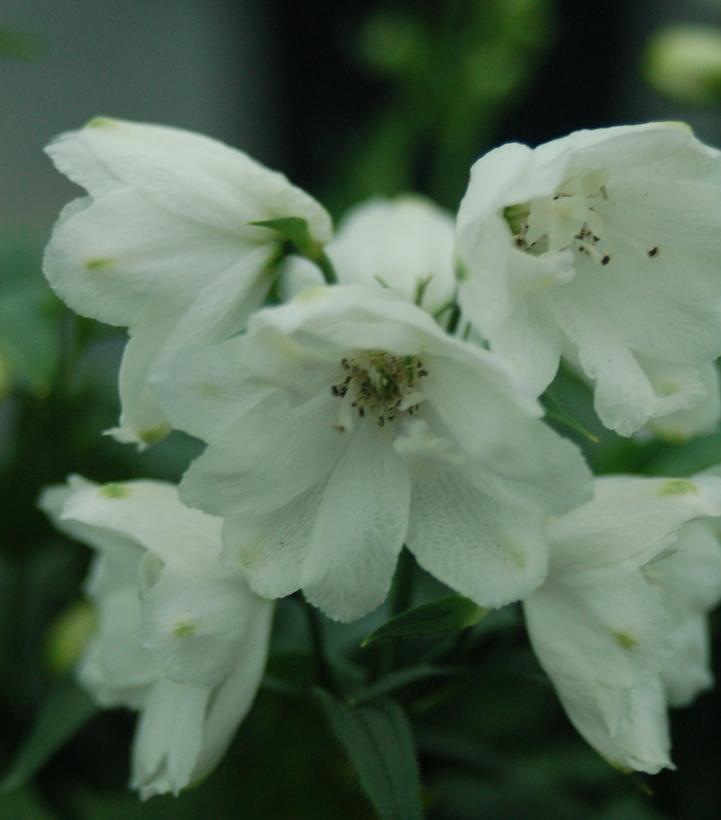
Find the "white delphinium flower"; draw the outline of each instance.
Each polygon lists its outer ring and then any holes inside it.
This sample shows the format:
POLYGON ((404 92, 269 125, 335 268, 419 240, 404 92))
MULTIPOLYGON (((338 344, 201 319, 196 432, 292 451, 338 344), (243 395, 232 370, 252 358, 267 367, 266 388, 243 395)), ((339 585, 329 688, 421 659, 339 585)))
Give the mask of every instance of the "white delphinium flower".
POLYGON ((417 195, 405 195, 390 199, 375 198, 353 207, 339 224, 337 232, 326 251, 334 264, 340 282, 346 284, 363 284, 388 288, 432 313, 441 311, 453 301, 457 285, 454 272, 454 223, 452 215, 429 200, 417 195))
POLYGON ((447 336, 426 312, 386 289, 352 285, 304 290, 292 302, 255 313, 245 334, 212 347, 184 353, 165 374, 158 391, 173 424, 205 440, 209 446, 184 475, 180 496, 188 503, 225 518, 223 537, 228 557, 241 565, 253 589, 268 597, 281 597, 298 590, 333 618, 346 621, 360 617, 382 603, 387 595, 398 554, 404 542, 427 571, 484 606, 499 606, 522 597, 543 580, 548 555, 541 524, 545 513, 568 509, 591 494, 590 474, 577 448, 541 423, 538 403, 520 394, 508 364, 489 352, 447 336))
POLYGON ((252 703, 264 670, 268 648, 273 605, 250 591, 241 574, 220 564, 220 521, 180 504, 175 486, 158 481, 136 481, 100 486, 73 476, 67 484, 46 489, 40 503, 60 529, 97 550, 86 590, 98 609, 98 627, 79 669, 79 679, 103 707, 125 706, 141 712, 132 755, 132 784, 144 798, 170 792, 175 794, 210 771, 219 761, 252 703))
POLYGON ((475 163, 457 220, 457 251, 461 264, 460 302, 464 313, 496 351, 510 358, 524 374, 530 392, 538 396, 553 379, 562 354, 595 384, 595 409, 605 426, 627 436, 648 421, 701 403, 708 392, 703 369, 721 353, 721 278, 717 273, 721 252, 721 159, 718 153, 698 141, 687 127, 675 124, 650 124, 577 132, 533 149, 512 143, 493 150, 475 163))
POLYGON ((120 427, 112 432, 118 440, 146 444, 162 438, 169 428, 148 382, 155 360, 175 348, 217 340, 242 329, 250 313, 262 303, 272 283, 272 266, 279 253, 278 233, 268 228, 253 226, 251 222, 297 217, 306 221, 311 240, 320 246, 331 237, 331 220, 321 205, 278 173, 261 166, 245 154, 212 139, 178 129, 100 118, 78 131, 63 134, 46 148, 58 169, 90 194, 69 204, 61 214, 46 252, 44 269, 51 286, 72 309, 85 316, 129 328, 130 337, 121 367, 120 388, 122 407, 120 427))
POLYGON ((550 563, 546 582, 523 602, 528 630, 534 651, 551 680, 573 725, 602 756, 619 767, 653 773, 670 766, 667 703, 685 703, 709 682, 705 656, 699 648, 698 631, 706 611, 718 600, 721 580, 721 548, 699 532, 695 519, 721 515, 721 478, 706 476, 691 480, 618 477, 597 479, 594 500, 549 523, 550 563))

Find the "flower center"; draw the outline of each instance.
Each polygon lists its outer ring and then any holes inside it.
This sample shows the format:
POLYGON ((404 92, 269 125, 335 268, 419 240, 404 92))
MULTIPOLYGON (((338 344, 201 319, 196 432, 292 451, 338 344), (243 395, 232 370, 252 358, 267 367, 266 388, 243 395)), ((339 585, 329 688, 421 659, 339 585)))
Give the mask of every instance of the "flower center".
POLYGON ((417 355, 397 356, 381 351, 369 351, 352 358, 342 358, 341 365, 345 374, 343 380, 331 386, 331 393, 343 400, 339 429, 345 430, 349 421, 348 416, 355 412, 361 419, 367 415, 374 417, 378 425, 382 427, 402 413, 414 414, 424 397, 419 388, 421 380, 429 374, 417 355))
POLYGON ((607 265, 612 259, 607 250, 602 217, 598 209, 609 197, 605 186, 609 178, 606 171, 596 170, 570 177, 561 184, 554 194, 504 209, 504 217, 511 228, 516 246, 529 253, 538 255, 566 250, 573 250, 588 256, 600 265, 607 265))

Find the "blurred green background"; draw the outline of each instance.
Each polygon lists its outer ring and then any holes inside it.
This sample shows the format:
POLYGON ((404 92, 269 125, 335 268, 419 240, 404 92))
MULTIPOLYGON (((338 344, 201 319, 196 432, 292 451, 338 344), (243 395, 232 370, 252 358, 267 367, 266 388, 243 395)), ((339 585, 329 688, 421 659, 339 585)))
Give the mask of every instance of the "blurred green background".
MULTIPOLYGON (((275 0, 179 0, 175 2, 6 0, 0 14, 0 427, 0 772, 7 772, 45 702, 66 704, 65 723, 81 722, 88 704, 67 691, 65 681, 88 624, 80 589, 90 552, 53 532, 34 506, 41 487, 76 471, 100 482, 145 476, 177 480, 199 444, 177 434, 141 456, 99 434, 117 421, 116 370, 124 339, 118 331, 72 317, 48 290, 40 271, 42 251, 59 208, 78 191, 52 169, 41 148, 52 136, 99 114, 177 125, 211 134, 282 170, 326 204, 336 219, 348 205, 370 195, 417 189, 455 210, 473 160, 491 146, 511 139, 535 144, 578 128, 657 119, 686 119, 708 143, 721 144, 721 2, 710 0, 614 0, 595 4, 530 0, 286 4, 275 0)), ((414 721, 429 817, 450 820, 493 818, 595 818, 609 820, 716 818, 721 810, 721 698, 713 692, 672 717, 676 771, 648 780, 620 775, 601 761, 571 729, 527 645, 517 611, 510 607, 475 626, 463 650, 472 670, 449 683, 420 682, 397 694, 414 721)), ((224 763, 205 783, 178 799, 162 798, 143 805, 126 788, 133 717, 120 712, 96 714, 27 784, 0 797, 0 818, 309 818, 368 818, 373 816, 348 764, 317 712, 277 682, 310 683, 312 671, 300 607, 291 599, 279 606, 268 680, 224 763)), ((721 433, 677 445, 616 438, 595 423, 586 387, 562 375, 555 391, 600 441, 578 438, 597 472, 626 471, 683 475, 721 461, 721 433)), ((351 627, 323 626, 346 673, 362 676, 369 657, 357 644, 385 615, 382 611, 351 627)), ((428 579, 418 578, 417 600, 442 594, 428 579)), ((45 745, 64 728, 55 711, 43 735, 45 745)), ((404 649, 409 656, 437 650, 422 644, 404 649)))

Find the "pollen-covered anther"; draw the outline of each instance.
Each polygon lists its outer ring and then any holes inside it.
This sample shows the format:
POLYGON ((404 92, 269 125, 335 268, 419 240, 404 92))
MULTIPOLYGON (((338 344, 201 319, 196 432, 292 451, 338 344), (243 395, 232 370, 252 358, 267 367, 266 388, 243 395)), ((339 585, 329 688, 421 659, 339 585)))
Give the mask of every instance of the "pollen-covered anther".
POLYGON ((602 214, 605 202, 610 198, 606 186, 607 174, 600 171, 592 171, 566 180, 554 194, 519 205, 511 206, 505 209, 504 216, 512 231, 515 245, 527 253, 538 255, 566 250, 571 250, 588 257, 601 266, 607 266, 611 261, 611 254, 603 247, 606 243, 602 214))
POLYGON ((342 399, 362 418, 368 415, 372 416, 380 427, 395 420, 398 415, 404 413, 411 415, 415 413, 423 396, 419 388, 421 380, 429 374, 419 357, 414 355, 395 355, 382 351, 369 351, 351 359, 345 358, 340 361, 345 375, 342 380, 331 386, 331 394, 342 399))

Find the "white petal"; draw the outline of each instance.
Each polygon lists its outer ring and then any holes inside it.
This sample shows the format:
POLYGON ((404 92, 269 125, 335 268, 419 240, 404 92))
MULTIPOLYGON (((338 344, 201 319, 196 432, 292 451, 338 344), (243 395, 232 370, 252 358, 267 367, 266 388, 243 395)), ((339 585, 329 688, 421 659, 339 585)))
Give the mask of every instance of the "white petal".
POLYGON ((591 491, 591 476, 578 448, 558 435, 531 414, 523 402, 523 393, 508 380, 504 389, 499 389, 499 379, 491 382, 481 368, 469 369, 450 359, 437 357, 429 366, 428 389, 429 403, 437 413, 448 432, 473 462, 474 470, 484 472, 488 487, 494 494, 506 497, 510 503, 531 505, 546 512, 565 510, 587 499, 591 491))
POLYGON ((243 641, 238 653, 236 666, 229 676, 213 693, 206 718, 202 746, 193 775, 194 780, 202 779, 219 761, 230 743, 238 726, 250 709, 264 673, 269 644, 273 606, 268 602, 264 601, 255 607, 255 615, 246 621, 243 641))
POLYGON ((143 617, 142 636, 144 645, 159 661, 168 677, 176 682, 212 685, 218 683, 230 673, 241 647, 244 620, 249 617, 256 602, 263 603, 261 599, 249 593, 242 580, 229 572, 227 578, 207 578, 175 572, 166 567, 158 580, 143 597, 143 617))
POLYGON ((706 616, 696 615, 688 618, 683 622, 674 624, 672 635, 672 652, 663 667, 661 675, 667 698, 671 706, 680 707, 690 705, 699 694, 712 688, 714 681, 711 665, 711 637, 706 616))
POLYGON ((156 306, 155 315, 177 315, 189 305, 199 290, 221 272, 232 266, 254 247, 238 237, 209 229, 181 216, 167 213, 131 190, 122 188, 83 208, 61 214, 45 253, 44 272, 55 291, 75 312, 115 325, 131 326, 152 302, 156 306))
POLYGON ((328 245, 327 252, 336 268, 340 282, 364 284, 389 288, 411 302, 415 302, 419 287, 426 283, 421 307, 433 314, 452 300, 456 286, 453 264, 454 225, 451 215, 421 197, 405 195, 389 200, 375 198, 356 206, 345 215, 332 242, 328 245))
POLYGON ((120 443, 135 443, 141 449, 164 438, 172 430, 160 406, 155 392, 149 383, 149 375, 157 360, 158 354, 177 325, 176 316, 169 319, 150 319, 135 327, 131 332, 125 348, 119 374, 119 389, 121 404, 121 414, 118 428, 107 431, 120 443))
POLYGON ((523 603, 532 646, 542 666, 551 679, 572 722, 587 741, 612 763, 651 773, 670 765, 666 718, 658 675, 669 649, 670 624, 658 596, 637 570, 621 566, 553 577, 523 603))
POLYGON ((694 436, 710 434, 717 429, 721 418, 721 389, 718 370, 714 363, 706 363, 698 368, 700 383, 705 390, 705 396, 701 401, 687 409, 682 409, 670 414, 650 420, 648 427, 657 435, 667 440, 675 442, 683 441, 694 436))
POLYGON ((213 443, 188 469, 180 486, 181 498, 194 506, 224 516, 262 515, 283 505, 327 475, 346 444, 346 433, 337 432, 337 402, 328 391, 297 407, 289 406, 285 395, 274 393, 245 415, 217 443, 213 443))
POLYGON ((594 500, 550 522, 547 529, 552 546, 552 563, 566 570, 576 568, 612 567, 619 562, 630 562, 637 566, 642 566, 664 551, 671 544, 682 525, 696 518, 721 515, 721 479, 711 476, 698 476, 693 479, 655 479, 636 477, 612 477, 596 479, 594 500))
POLYGON ((543 535, 540 514, 490 497, 479 491, 456 470, 429 467, 425 475, 415 475, 412 486, 410 523, 407 538, 407 546, 426 570, 452 588, 483 606, 498 607, 522 598, 543 582, 547 565, 548 547, 543 535))
POLYGON ((143 800, 155 795, 169 793, 176 795, 189 784, 201 749, 204 721, 210 691, 208 687, 191 684, 180 684, 165 679, 154 686, 139 720, 133 745, 131 786, 139 791, 143 800))
POLYGON ((497 353, 512 362, 525 389, 534 397, 541 395, 555 377, 560 362, 562 347, 562 337, 558 326, 550 320, 544 308, 530 297, 519 303, 506 322, 502 324, 494 334, 492 348, 497 353))
MULTIPOLYGON (((105 707, 120 705, 135 706, 145 689, 160 678, 161 672, 157 662, 144 648, 141 641, 141 625, 140 602, 137 589, 137 579, 136 584, 129 583, 93 596, 97 605, 98 621, 97 630, 86 652, 79 670, 79 679, 105 707)), ((108 558, 104 555, 99 561, 107 562, 108 558)))
POLYGON ((309 548, 312 529, 325 485, 323 481, 300 494, 280 509, 275 509, 263 516, 247 515, 225 518, 223 532, 226 560, 232 565, 239 566, 252 589, 260 595, 269 598, 285 597, 301 588, 301 571, 309 548))
POLYGON ((349 621, 363 616, 381 604, 388 594, 397 557, 402 547, 407 528, 410 490, 407 469, 393 448, 390 437, 368 421, 358 426, 331 475, 322 497, 312 531, 308 554, 303 566, 301 580, 306 598, 336 620, 349 621))
POLYGON ((243 153, 210 138, 179 129, 107 119, 92 120, 83 130, 62 134, 46 149, 58 168, 96 197, 122 186, 134 188, 166 210, 227 232, 257 238, 264 229, 246 227, 248 222, 295 216, 307 220, 312 235, 318 242, 327 242, 331 233, 330 218, 323 208, 307 194, 289 183, 285 176, 264 167, 243 153))
POLYGON ((324 283, 323 275, 317 266, 305 258, 293 255, 288 255, 282 261, 279 268, 278 287, 282 301, 289 301, 303 291, 313 287, 322 287, 324 283))
POLYGON ((212 568, 220 552, 220 537, 221 521, 184 506, 178 499, 176 486, 158 481, 132 481, 101 486, 93 485, 78 490, 67 502, 64 509, 64 519, 82 524, 95 533, 98 541, 113 544, 119 535, 127 543, 139 545, 157 555, 170 566, 187 569, 191 572, 197 572, 199 567, 212 568))

